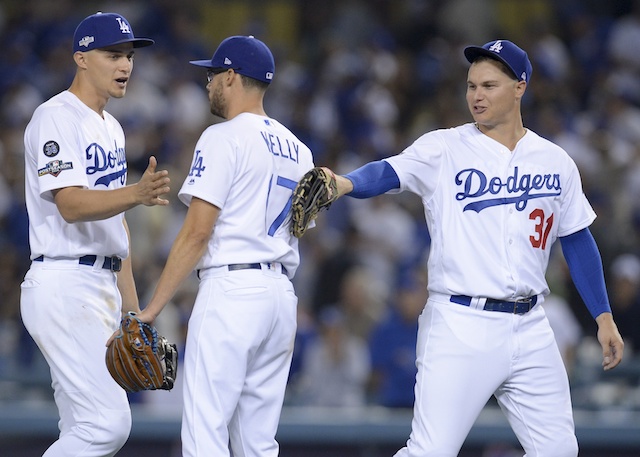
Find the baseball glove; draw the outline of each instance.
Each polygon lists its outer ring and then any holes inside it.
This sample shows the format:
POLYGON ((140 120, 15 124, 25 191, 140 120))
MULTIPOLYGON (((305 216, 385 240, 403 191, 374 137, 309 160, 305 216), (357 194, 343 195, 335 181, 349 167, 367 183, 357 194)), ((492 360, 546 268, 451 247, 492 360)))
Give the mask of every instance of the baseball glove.
POLYGON ((320 211, 328 209, 331 205, 338 197, 337 183, 334 175, 325 171, 323 168, 315 167, 310 170, 304 175, 297 185, 293 193, 291 212, 292 212, 292 219, 290 227, 291 234, 298 238, 302 237, 306 231, 311 221, 315 219, 320 211))
POLYGON ((106 355, 106 364, 110 374, 119 385, 128 392, 134 392, 159 389, 172 390, 177 372, 178 354, 176 345, 168 342, 166 338, 159 336, 156 329, 152 326, 139 320, 134 313, 129 312, 120 322, 119 332, 107 348, 106 355))

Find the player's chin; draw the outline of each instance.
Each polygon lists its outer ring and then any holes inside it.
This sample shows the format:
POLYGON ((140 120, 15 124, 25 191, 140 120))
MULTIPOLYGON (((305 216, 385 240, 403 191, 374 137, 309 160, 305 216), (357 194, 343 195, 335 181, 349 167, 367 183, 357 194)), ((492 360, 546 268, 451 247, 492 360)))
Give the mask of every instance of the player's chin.
POLYGON ((126 92, 126 85, 125 87, 114 89, 109 92, 110 97, 115 98, 122 98, 125 96, 126 92))
POLYGON ((128 81, 126 80, 116 80, 113 85, 111 89, 113 93, 112 96, 118 98, 123 97, 125 94, 127 89, 128 81))

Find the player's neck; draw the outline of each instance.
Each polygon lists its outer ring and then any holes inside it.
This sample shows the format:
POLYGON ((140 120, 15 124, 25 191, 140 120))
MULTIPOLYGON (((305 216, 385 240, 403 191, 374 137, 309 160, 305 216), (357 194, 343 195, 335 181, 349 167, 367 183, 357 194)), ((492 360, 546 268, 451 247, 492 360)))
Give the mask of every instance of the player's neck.
POLYGON ((475 124, 479 131, 508 148, 512 152, 520 140, 526 134, 526 130, 523 125, 520 117, 514 124, 503 124, 491 125, 475 123, 475 124))
POLYGON ((75 80, 74 81, 69 88, 68 91, 75 95, 82 102, 102 117, 104 109, 106 106, 108 98, 103 97, 93 91, 89 91, 83 88, 81 84, 77 84, 75 80))
POLYGON ((227 118, 229 120, 235 117, 240 114, 245 113, 249 113, 258 115, 263 116, 267 116, 261 103, 259 104, 255 104, 239 104, 235 106, 230 106, 228 111, 227 118))
POLYGON ((263 103, 264 96, 264 92, 254 88, 252 89, 247 89, 240 85, 236 85, 228 89, 231 91, 226 95, 227 102, 226 119, 230 120, 242 113, 249 113, 262 116, 266 116, 263 103))

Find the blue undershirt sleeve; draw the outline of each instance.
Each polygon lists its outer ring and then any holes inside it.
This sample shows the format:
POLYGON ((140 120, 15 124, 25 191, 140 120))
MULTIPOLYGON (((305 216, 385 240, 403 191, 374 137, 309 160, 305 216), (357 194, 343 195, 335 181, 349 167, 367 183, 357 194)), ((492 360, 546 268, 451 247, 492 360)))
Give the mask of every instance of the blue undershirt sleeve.
POLYGON ((400 181, 393 167, 387 162, 382 160, 369 163, 345 175, 353 184, 353 191, 345 195, 356 198, 363 199, 383 194, 390 190, 395 189, 400 187, 400 181))
POLYGON ((573 234, 560 238, 563 253, 568 265, 572 279, 580 295, 594 319, 604 312, 611 312, 611 309, 606 289, 601 256, 595 241, 589 229, 585 228, 573 234))

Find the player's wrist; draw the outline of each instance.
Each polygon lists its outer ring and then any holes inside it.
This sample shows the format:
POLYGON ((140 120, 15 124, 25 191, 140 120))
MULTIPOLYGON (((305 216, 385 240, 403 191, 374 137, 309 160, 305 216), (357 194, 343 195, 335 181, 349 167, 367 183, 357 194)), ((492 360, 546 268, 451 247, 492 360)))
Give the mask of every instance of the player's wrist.
POLYGON ((605 325, 609 325, 613 323, 613 316, 611 312, 607 312, 605 311, 598 315, 595 320, 599 327, 605 325))
POLYGON ((334 175, 336 180, 338 193, 338 197, 342 196, 352 191, 353 191, 354 187, 353 182, 349 179, 341 175, 334 175))

